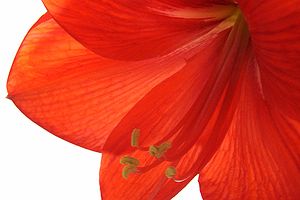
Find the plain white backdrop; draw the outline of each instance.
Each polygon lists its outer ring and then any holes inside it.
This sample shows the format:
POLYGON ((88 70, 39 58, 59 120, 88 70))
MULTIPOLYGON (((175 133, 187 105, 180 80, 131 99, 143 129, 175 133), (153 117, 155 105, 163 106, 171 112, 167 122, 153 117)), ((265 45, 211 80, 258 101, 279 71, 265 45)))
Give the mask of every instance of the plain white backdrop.
MULTIPOLYGON (((66 142, 50 134, 29 120, 15 107, 11 101, 5 98, 7 94, 6 89, 6 82, 12 61, 22 40, 30 27, 46 10, 40 0, 9 0, 0 2, 0 112, 0 200, 100 200, 100 193, 98 179, 101 154, 89 151, 66 142)), ((195 178, 187 187, 174 198, 174 200, 196 200, 201 199, 197 178, 195 178)))

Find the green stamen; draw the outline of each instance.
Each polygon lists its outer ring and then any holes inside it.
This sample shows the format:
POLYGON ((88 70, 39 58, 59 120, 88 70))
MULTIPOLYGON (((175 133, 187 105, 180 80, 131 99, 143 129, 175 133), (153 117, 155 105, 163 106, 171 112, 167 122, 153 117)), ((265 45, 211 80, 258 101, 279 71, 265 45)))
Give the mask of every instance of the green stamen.
MULTIPOLYGON (((123 156, 120 160, 121 165, 125 165, 122 170, 122 176, 125 180, 126 179, 128 178, 130 174, 135 173, 138 171, 141 172, 141 168, 137 169, 137 167, 140 163, 141 162, 137 159, 133 157, 126 155, 127 156, 123 156)), ((149 152, 150 154, 158 159, 162 157, 167 151, 167 150, 171 148, 171 143, 167 141, 157 146, 153 145, 152 144, 149 148, 149 152)), ((139 145, 140 129, 134 128, 131 135, 131 146, 134 147, 138 147, 139 145)), ((166 177, 171 178, 175 177, 176 171, 175 167, 168 167, 165 172, 166 177)))
POLYGON ((150 155, 155 156, 156 158, 156 156, 159 152, 157 147, 153 145, 152 144, 149 148, 149 151, 150 155))
POLYGON ((122 175, 124 179, 127 179, 129 175, 136 172, 137 170, 136 171, 136 166, 130 165, 126 166, 125 166, 122 171, 122 175))
POLYGON ((140 129, 134 128, 136 129, 133 129, 131 137, 131 146, 134 147, 138 147, 138 141, 140 134, 140 129))
POLYGON ((171 143, 169 142, 166 142, 162 143, 162 144, 158 146, 152 145, 149 147, 149 151, 150 155, 151 155, 157 158, 161 158, 170 147, 171 149, 171 143))
POLYGON ((165 174, 167 178, 173 178, 176 174, 176 168, 172 166, 168 167, 165 171, 165 174))
POLYGON ((126 165, 135 166, 135 167, 139 165, 139 160, 135 158, 129 156, 125 156, 121 158, 120 161, 121 164, 126 165))

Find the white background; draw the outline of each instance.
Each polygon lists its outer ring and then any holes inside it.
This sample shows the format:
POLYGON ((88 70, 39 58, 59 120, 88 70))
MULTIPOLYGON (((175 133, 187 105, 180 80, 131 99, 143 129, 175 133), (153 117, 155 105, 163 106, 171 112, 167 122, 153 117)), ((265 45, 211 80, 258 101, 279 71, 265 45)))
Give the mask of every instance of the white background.
MULTIPOLYGON (((10 100, 6 99, 6 82, 10 67, 16 52, 23 38, 31 26, 46 10, 40 0, 3 0, 0 4, 0 200, 99 200, 100 196, 98 176, 101 155, 97 153, 89 151, 66 142, 50 134, 26 118, 13 104, 10 100)), ((174 198, 176 200, 194 200, 201 199, 199 192, 197 179, 195 178, 187 187, 174 198)))

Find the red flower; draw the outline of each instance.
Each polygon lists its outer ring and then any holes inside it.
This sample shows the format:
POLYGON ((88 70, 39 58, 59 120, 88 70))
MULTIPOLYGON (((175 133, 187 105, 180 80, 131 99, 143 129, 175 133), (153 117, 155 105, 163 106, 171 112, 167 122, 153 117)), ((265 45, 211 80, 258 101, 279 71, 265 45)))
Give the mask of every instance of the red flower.
POLYGON ((226 0, 112 0, 108 1, 44 0, 48 12, 31 29, 22 44, 14 62, 7 85, 9 96, 21 111, 35 122, 57 136, 88 149, 103 153, 100 175, 100 182, 103 199, 169 199, 181 190, 195 175, 200 174, 201 191, 204 199, 300 199, 300 103, 300 13, 299 0, 241 0, 237 2, 226 0))

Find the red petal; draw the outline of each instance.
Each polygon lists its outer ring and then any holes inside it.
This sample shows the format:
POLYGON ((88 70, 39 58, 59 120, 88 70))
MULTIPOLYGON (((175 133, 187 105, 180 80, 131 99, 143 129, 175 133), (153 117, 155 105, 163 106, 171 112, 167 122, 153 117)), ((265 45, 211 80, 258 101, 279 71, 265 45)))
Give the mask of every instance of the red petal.
POLYGON ((129 147, 131 139, 131 131, 135 128, 141 129, 140 144, 142 146, 149 146, 158 143, 178 125, 191 108, 205 86, 215 67, 213 62, 212 67, 207 67, 212 61, 215 55, 214 55, 221 47, 224 36, 213 45, 209 46, 207 50, 202 50, 199 54, 187 61, 187 63, 185 67, 177 73, 157 86, 140 101, 126 116, 114 130, 107 141, 104 148, 115 153, 123 153, 129 147), (115 145, 116 138, 122 138, 117 147, 115 145))
MULTIPOLYGON (((165 176, 165 171, 172 163, 168 162, 164 162, 146 172, 139 174, 130 174, 127 180, 122 177, 122 169, 124 166, 120 164, 120 160, 121 156, 116 156, 112 154, 107 154, 103 153, 102 157, 100 173, 100 179, 101 195, 103 200, 109 199, 110 200, 147 200, 151 199, 160 200, 170 199, 174 196, 183 188, 187 185, 194 176, 192 176, 181 182, 176 182, 170 179, 165 176)), ((152 161, 153 159, 148 152, 137 152, 132 155, 137 156, 142 162, 148 163, 152 161)), ((175 167, 180 171, 185 171, 185 169, 191 167, 184 162, 183 162, 175 167)), ((193 160, 194 157, 189 157, 184 161, 191 163, 191 165, 194 165, 193 160)))
POLYGON ((191 131, 184 133, 184 137, 177 144, 172 142, 172 148, 167 151, 163 158, 158 160, 139 148, 134 148, 129 155, 140 160, 141 166, 137 169, 142 173, 138 174, 133 174, 126 180, 121 177, 123 167, 119 162, 121 156, 113 154, 104 154, 101 165, 100 176, 100 183, 103 199, 170 199, 189 182, 208 161, 221 142, 226 132, 228 123, 233 115, 236 100, 235 98, 239 92, 239 82, 245 73, 239 65, 247 64, 248 60, 241 60, 236 56, 244 56, 247 51, 248 38, 244 31, 243 22, 239 20, 237 26, 234 27, 227 40, 228 32, 222 34, 197 55, 187 61, 187 65, 180 71, 159 85, 143 98, 123 120, 115 130, 120 131, 120 135, 115 137, 123 138, 116 143, 109 139, 105 147, 111 142, 113 151, 115 153, 130 143, 128 131, 136 125, 141 129, 140 141, 140 145, 153 143, 157 140, 164 136, 163 129, 167 131, 179 123, 178 121, 188 114, 194 115, 194 113, 187 113, 190 109, 196 113, 197 119, 208 118, 208 121, 200 121, 199 125, 193 117, 193 123, 197 123, 196 128, 184 119, 184 125, 189 124, 191 131), (180 183, 176 183, 172 180, 168 179, 163 175, 166 168, 170 165, 176 167, 176 174, 175 179, 184 180, 180 183), (189 143, 193 139, 195 143, 190 143, 187 150, 182 154, 181 144, 189 143), (220 59, 213 62, 210 56, 214 56, 216 51, 221 53, 220 59), (202 96, 206 101, 202 109, 197 105, 202 103, 202 96), (209 94, 205 94, 204 86, 210 89, 209 94), (199 126, 206 124, 202 134, 199 126), (221 70, 217 72, 211 73, 215 69, 221 70), (210 115, 206 115, 200 111, 210 113, 210 115), (207 69, 208 64, 211 64, 211 69, 207 69), (223 42, 225 38, 225 48, 223 42), (160 112, 155 113, 156 109, 160 112), (197 103, 192 106, 193 102, 197 103))
POLYGON ((260 79, 257 73, 259 69, 255 59, 253 57, 250 65, 246 66, 246 77, 241 84, 242 89, 234 116, 229 129, 221 146, 213 158, 201 172, 199 179, 201 191, 203 198, 209 200, 230 199, 275 199, 300 199, 300 175, 299 171, 300 161, 300 121, 296 121, 272 108, 264 98, 261 88, 260 79))
POLYGON ((44 16, 30 31, 22 44, 14 62, 7 85, 9 96, 22 112, 39 125, 61 138, 91 150, 100 151, 108 135, 132 106, 156 85, 176 72, 184 65, 185 61, 181 57, 150 60, 146 62, 122 62, 105 59, 89 51, 62 30, 53 19, 44 16))
POLYGON ((174 149, 169 155, 171 160, 187 151, 197 140, 207 125, 214 114, 218 104, 222 104, 223 97, 229 98, 223 101, 228 105, 232 98, 232 94, 226 94, 227 88, 231 87, 236 88, 239 86, 234 84, 235 80, 235 74, 240 72, 235 67, 240 60, 239 57, 243 55, 248 38, 244 38, 243 30, 237 27, 230 35, 228 39, 228 32, 224 32, 200 49, 198 54, 187 60, 186 66, 180 71, 157 86, 135 105, 131 111, 126 115, 114 130, 108 139, 104 147, 105 150, 119 154, 131 151, 130 143, 132 130, 136 128, 141 129, 140 142, 140 146, 145 147, 155 144, 159 144, 167 141, 171 142, 174 149), (115 143, 119 138, 122 138, 116 147, 115 143))
POLYGON ((259 68, 261 78, 262 88, 264 92, 265 98, 273 108, 280 109, 282 113, 291 117, 300 120, 299 114, 300 112, 300 66, 300 11, 299 0, 290 0, 286 1, 278 0, 267 1, 261 0, 240 0, 239 3, 248 22, 259 68))
POLYGON ((231 14, 233 7, 223 8, 226 6, 205 7, 201 7, 199 12, 199 2, 191 1, 149 0, 117 0, 103 1, 91 0, 87 1, 69 0, 43 0, 48 10, 55 19, 70 34, 85 46, 98 54, 108 57, 126 60, 139 60, 164 55, 171 52, 185 44, 197 38, 212 29, 220 20, 225 18, 231 14), (200 14, 204 11, 208 11, 207 15, 193 18, 189 15, 189 11, 194 9, 200 14), (177 11, 181 14, 174 15, 177 11))

